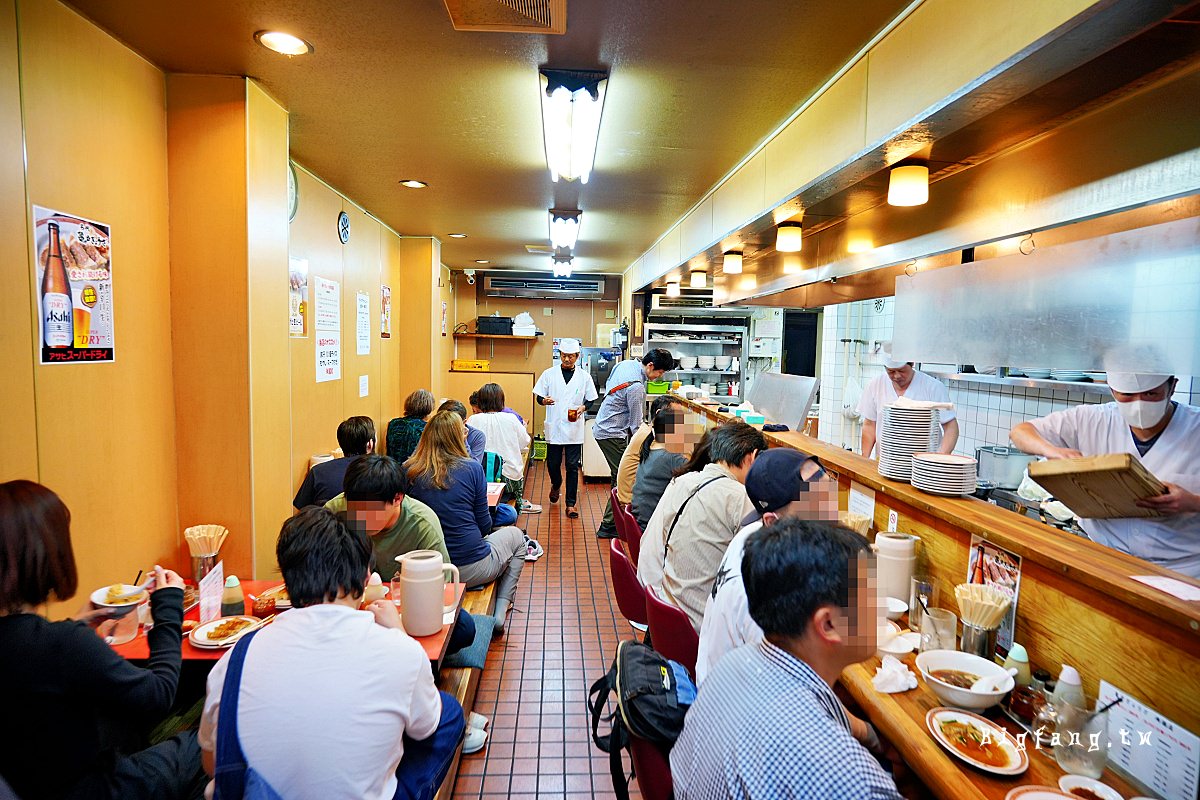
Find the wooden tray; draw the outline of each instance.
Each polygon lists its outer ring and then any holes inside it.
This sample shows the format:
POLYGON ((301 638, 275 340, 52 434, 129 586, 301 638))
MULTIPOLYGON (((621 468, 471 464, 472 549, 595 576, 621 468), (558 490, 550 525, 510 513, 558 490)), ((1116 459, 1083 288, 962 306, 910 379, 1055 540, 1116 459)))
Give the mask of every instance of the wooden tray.
POLYGON ((1120 453, 1078 458, 1031 462, 1028 468, 1030 477, 1081 518, 1100 519, 1161 516, 1159 512, 1137 506, 1135 501, 1164 493, 1167 488, 1145 468, 1139 460, 1129 453, 1120 453))

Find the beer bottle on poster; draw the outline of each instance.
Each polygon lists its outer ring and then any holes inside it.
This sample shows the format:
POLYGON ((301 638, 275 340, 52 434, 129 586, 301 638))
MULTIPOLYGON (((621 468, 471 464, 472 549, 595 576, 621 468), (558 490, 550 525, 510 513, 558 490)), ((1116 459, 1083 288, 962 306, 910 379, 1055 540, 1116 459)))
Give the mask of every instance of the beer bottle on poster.
POLYGON ((71 291, 62 254, 58 223, 48 222, 47 227, 49 235, 48 254, 41 285, 43 336, 45 346, 52 348, 70 348, 73 344, 73 315, 71 291))

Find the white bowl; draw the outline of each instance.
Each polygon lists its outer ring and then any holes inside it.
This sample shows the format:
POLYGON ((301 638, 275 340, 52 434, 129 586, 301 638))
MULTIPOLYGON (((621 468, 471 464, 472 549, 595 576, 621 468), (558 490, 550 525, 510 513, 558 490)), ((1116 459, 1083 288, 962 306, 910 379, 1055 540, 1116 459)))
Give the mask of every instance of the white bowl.
POLYGON ((700 369, 712 369, 715 363, 715 357, 711 356, 699 356, 696 360, 700 369))
POLYGON ((982 711, 998 703, 1014 686, 1013 677, 1001 666, 990 660, 967 653, 951 650, 932 650, 920 653, 916 658, 916 665, 930 689, 946 704, 954 707, 977 711, 982 711), (998 690, 989 692, 977 692, 951 685, 931 676, 930 672, 945 669, 958 670, 979 676, 1000 678, 998 690))
POLYGON ((682 356, 679 358, 680 368, 689 370, 695 368, 698 360, 694 357, 688 356, 682 356))
POLYGON ((905 601, 892 597, 886 597, 886 604, 887 610, 886 615, 888 620, 899 620, 905 612, 908 611, 908 605, 905 601))
POLYGON ((1064 775, 1059 780, 1058 785, 1061 790, 1070 794, 1073 788, 1088 789, 1105 800, 1124 800, 1123 796, 1117 791, 1100 781, 1088 777, 1076 775, 1064 775))
POLYGON ((729 369, 732 363, 732 357, 725 356, 727 357, 719 357, 715 358, 714 363, 715 368, 723 370, 729 369))
MULTIPOLYGON (((92 592, 90 596, 91 601, 96 607, 115 608, 123 608, 127 606, 148 602, 148 594, 144 594, 142 597, 115 604, 105 602, 110 587, 106 586, 92 592)), ((142 587, 126 584, 122 584, 122 592, 125 594, 140 590, 142 587)))

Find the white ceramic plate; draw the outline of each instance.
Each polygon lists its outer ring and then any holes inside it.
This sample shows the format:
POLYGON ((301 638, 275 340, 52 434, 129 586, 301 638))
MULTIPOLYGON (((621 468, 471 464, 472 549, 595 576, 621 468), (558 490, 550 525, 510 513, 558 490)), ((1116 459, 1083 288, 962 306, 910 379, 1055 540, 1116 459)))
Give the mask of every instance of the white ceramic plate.
POLYGON ((1064 775, 1059 779, 1058 788, 1070 795, 1071 789, 1076 788, 1088 789, 1106 800, 1124 800, 1123 796, 1118 792, 1100 781, 1088 777, 1076 775, 1064 775))
MULTIPOLYGON (((144 593, 140 596, 118 603, 112 604, 105 602, 109 589, 109 585, 93 591, 90 596, 91 602, 98 607, 115 608, 122 608, 131 605, 135 605, 144 602, 148 599, 148 594, 144 593)), ((136 591, 140 590, 140 586, 125 584, 121 584, 123 593, 127 594, 136 591)))
POLYGON ((258 596, 261 598, 274 598, 276 603, 276 610, 286 610, 292 608, 292 604, 289 597, 285 598, 281 596, 286 592, 286 584, 281 584, 261 592, 258 596))
POLYGON ((200 625, 193 629, 188 635, 191 642, 196 647, 208 649, 218 649, 232 646, 260 620, 253 617, 245 616, 236 617, 222 617, 200 625), (208 638, 208 633, 223 623, 233 619, 247 620, 250 624, 244 627, 232 635, 220 640, 213 640, 208 638))
POLYGON ((1018 787, 1012 790, 1005 796, 1005 800, 1061 800, 1061 798, 1068 798, 1068 800, 1080 800, 1075 796, 1064 793, 1054 787, 1046 786, 1031 786, 1018 787))
POLYGON ((1016 741, 1003 729, 983 717, 973 713, 945 707, 937 707, 929 711, 926 716, 926 726, 938 743, 955 757, 983 771, 1001 775, 1015 775, 1023 773, 1029 766, 1028 753, 1018 748, 1016 741), (994 767, 983 763, 961 752, 949 742, 941 730, 941 723, 953 721, 964 722, 989 735, 992 741, 999 742, 1009 757, 1009 765, 1004 767, 994 767))

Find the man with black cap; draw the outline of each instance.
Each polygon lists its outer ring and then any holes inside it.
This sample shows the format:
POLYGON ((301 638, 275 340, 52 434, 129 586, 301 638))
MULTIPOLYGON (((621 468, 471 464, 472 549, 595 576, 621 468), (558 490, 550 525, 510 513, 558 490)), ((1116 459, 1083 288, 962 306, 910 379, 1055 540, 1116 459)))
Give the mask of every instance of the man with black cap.
POLYGON ((817 458, 789 448, 774 448, 759 455, 747 475, 745 489, 754 510, 743 521, 743 527, 731 542, 723 557, 704 610, 696 668, 696 678, 699 685, 724 654, 744 644, 762 641, 762 629, 750 618, 744 585, 741 578, 741 565, 745 541, 754 532, 786 517, 837 522, 838 516, 837 482, 828 477, 817 458))
POLYGON ((1162 517, 1081 520, 1081 525, 1091 540, 1200 580, 1200 408, 1171 400, 1178 381, 1173 375, 1109 371, 1106 378, 1115 403, 1077 405, 1012 427, 1010 440, 1023 451, 1055 459, 1115 453, 1130 453, 1167 486, 1167 493, 1139 501, 1141 506, 1160 512, 1162 517))

